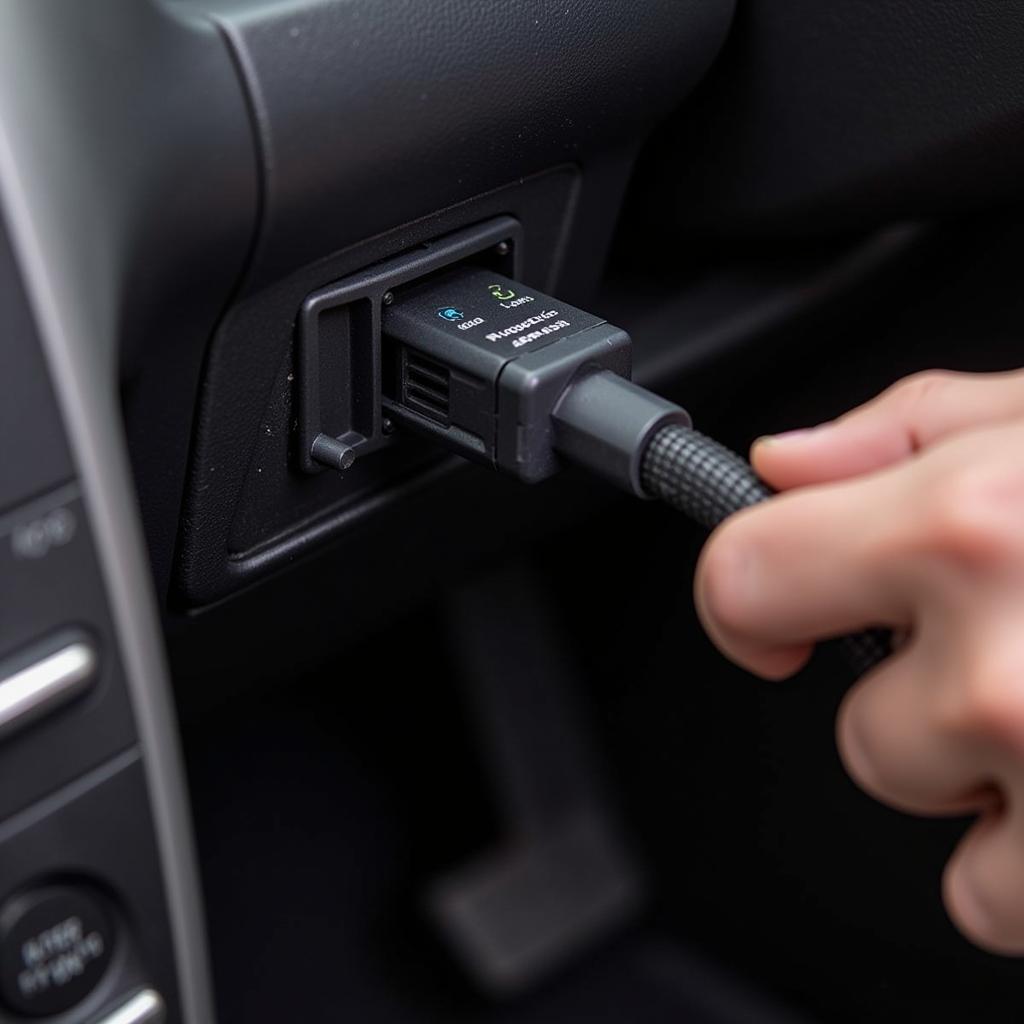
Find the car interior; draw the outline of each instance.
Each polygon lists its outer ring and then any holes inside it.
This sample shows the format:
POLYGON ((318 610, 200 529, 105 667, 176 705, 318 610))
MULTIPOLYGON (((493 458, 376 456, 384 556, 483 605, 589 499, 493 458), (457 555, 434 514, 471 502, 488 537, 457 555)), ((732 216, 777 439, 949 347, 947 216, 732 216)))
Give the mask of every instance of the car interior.
POLYGON ((359 1021, 363 1024, 701 1024, 896 1021, 1012 1022, 1024 1018, 1021 963, 977 950, 955 931, 939 901, 941 868, 964 822, 907 817, 871 801, 845 776, 835 749, 833 717, 852 676, 833 643, 792 681, 766 684, 727 662, 704 635, 693 607, 693 572, 708 530, 635 487, 630 415, 684 423, 744 454, 757 436, 828 420, 919 369, 995 370, 1019 367, 1024 301, 1015 255, 1024 238, 1024 5, 1013 0, 436 0, 3 0, 0 24, 0 1024, 184 1024, 359 1021), (583 365, 613 381, 612 407, 565 403, 583 365))

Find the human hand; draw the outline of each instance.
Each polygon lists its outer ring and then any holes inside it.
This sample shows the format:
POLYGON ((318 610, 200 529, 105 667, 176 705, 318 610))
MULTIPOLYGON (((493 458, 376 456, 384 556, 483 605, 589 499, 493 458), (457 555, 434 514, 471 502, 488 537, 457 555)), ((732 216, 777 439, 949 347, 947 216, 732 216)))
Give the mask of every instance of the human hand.
POLYGON ((953 922, 973 941, 994 951, 1024 955, 1024 372, 978 375, 933 372, 909 378, 832 424, 756 442, 751 455, 756 471, 781 495, 729 518, 710 538, 697 568, 696 597, 699 614, 711 638, 730 659, 764 678, 783 679, 803 666, 818 640, 884 624, 907 638, 897 652, 855 685, 843 701, 836 725, 840 755, 850 775, 867 792, 893 807, 916 814, 979 814, 947 865, 942 889, 953 922))

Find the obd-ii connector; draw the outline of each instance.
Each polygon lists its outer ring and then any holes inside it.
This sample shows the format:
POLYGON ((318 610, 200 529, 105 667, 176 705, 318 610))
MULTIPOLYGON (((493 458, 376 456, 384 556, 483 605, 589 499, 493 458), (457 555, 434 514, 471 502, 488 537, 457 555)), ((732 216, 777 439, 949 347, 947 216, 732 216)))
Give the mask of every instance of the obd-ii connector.
POLYGON ((384 355, 383 386, 385 410, 389 417, 455 451, 532 483, 556 473, 566 460, 577 462, 637 495, 646 496, 641 477, 642 454, 651 435, 669 424, 690 426, 686 411, 630 382, 632 344, 626 332, 597 316, 486 270, 469 268, 446 273, 396 294, 383 315, 384 355))

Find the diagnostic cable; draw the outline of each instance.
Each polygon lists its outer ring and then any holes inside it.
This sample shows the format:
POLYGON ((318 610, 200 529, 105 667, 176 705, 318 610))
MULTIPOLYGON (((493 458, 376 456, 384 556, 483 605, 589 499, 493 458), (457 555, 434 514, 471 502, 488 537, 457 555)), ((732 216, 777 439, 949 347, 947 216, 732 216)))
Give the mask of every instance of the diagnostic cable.
MULTIPOLYGON (((692 428, 689 415, 680 407, 630 381, 632 341, 623 330, 594 315, 487 270, 466 265, 395 291, 382 315, 384 407, 388 417, 462 455, 533 483, 552 475, 568 462, 583 466, 638 497, 660 499, 710 530, 733 513, 769 498, 773 494, 743 458, 692 428)), ((891 634, 879 628, 841 638, 842 650, 859 676, 891 653, 891 634)))

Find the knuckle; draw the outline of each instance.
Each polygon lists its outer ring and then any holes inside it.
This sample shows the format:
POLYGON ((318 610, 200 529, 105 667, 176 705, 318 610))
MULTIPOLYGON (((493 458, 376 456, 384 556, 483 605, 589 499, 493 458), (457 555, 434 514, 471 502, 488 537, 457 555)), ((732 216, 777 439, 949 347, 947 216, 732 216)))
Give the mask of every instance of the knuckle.
POLYGON ((870 709, 872 705, 867 688, 872 683, 868 682, 849 691, 840 707, 836 722, 836 738, 839 751, 847 771, 860 787, 877 796, 883 792, 886 768, 892 757, 892 752, 882 737, 882 733, 874 725, 870 709))
POLYGON ((898 395, 903 402, 920 402, 945 392, 959 381, 962 375, 951 370, 921 370, 896 382, 890 389, 891 393, 898 395))
POLYGON ((1016 470, 993 472, 991 467, 978 460, 963 460, 937 476, 923 492, 926 541, 940 554, 971 562, 995 562, 1005 564, 1007 559, 1024 556, 1024 475, 1016 470))
POLYGON ((900 406, 909 411, 943 401, 951 388, 955 387, 962 376, 952 371, 936 370, 926 370, 911 375, 896 382, 883 394, 883 399, 900 406))
POLYGON ((969 832, 947 865, 943 885, 945 902, 953 920, 969 938, 992 952, 1020 956, 1024 951, 1024 886, 1015 864, 1016 858, 1006 856, 1007 842, 1014 842, 1010 834, 1013 825, 1003 814, 979 821, 969 832))
POLYGON ((960 697, 945 711, 943 725, 947 731, 998 743, 1024 752, 1024 657, 1013 651, 1006 658, 992 653, 981 656, 968 668, 960 690, 960 697))
POLYGON ((744 565, 748 556, 748 545, 738 524, 730 522, 717 529, 708 542, 702 554, 698 577, 698 586, 702 613, 720 629, 729 634, 742 634, 748 630, 751 617, 750 597, 744 584, 744 565))

